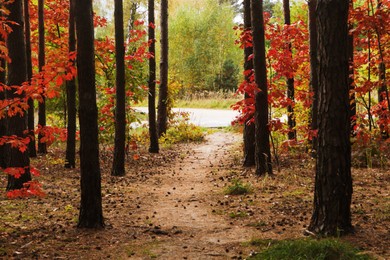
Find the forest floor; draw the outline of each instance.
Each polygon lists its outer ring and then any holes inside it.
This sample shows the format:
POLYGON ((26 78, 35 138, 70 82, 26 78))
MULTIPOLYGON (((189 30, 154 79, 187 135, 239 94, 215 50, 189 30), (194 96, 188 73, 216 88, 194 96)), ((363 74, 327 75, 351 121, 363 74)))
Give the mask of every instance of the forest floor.
MULTIPOLYGON (((241 167, 241 135, 219 131, 208 135, 204 143, 176 145, 157 154, 141 153, 140 159, 136 161, 129 158, 126 177, 110 177, 111 162, 110 151, 105 151, 101 154, 103 209, 106 227, 101 230, 81 230, 76 228, 79 202, 79 169, 64 169, 63 149, 53 149, 46 155, 32 160, 33 165, 43 172, 39 178, 47 195, 42 198, 34 198, 19 200, 8 200, 3 195, 0 199, 0 259, 220 259, 242 259, 259 250, 259 244, 266 248, 277 240, 302 238, 311 216, 314 172, 314 162, 298 152, 294 158, 281 158, 282 168, 274 177, 256 177, 253 169, 241 167), (244 183, 250 183, 253 192, 245 195, 225 195, 224 190, 238 178, 244 183)), ((390 259, 390 221, 389 172, 381 169, 353 169, 354 187, 352 211, 356 233, 342 238, 379 259, 390 259)), ((6 181, 5 176, 0 176, 0 187, 3 191, 6 181)))

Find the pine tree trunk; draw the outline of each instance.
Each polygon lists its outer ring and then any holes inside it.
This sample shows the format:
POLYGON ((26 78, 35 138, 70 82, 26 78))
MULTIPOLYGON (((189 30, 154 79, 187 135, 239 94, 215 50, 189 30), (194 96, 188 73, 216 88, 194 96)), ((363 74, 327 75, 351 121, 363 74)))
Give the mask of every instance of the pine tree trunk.
POLYGON ((75 6, 76 31, 77 37, 77 63, 78 75, 79 97, 80 146, 81 194, 80 214, 79 215, 78 227, 83 228, 100 228, 104 226, 102 210, 101 181, 99 158, 98 128, 97 119, 98 117, 96 99, 95 72, 94 45, 94 34, 93 17, 92 0, 86 0, 82 1, 76 1, 75 6))
MULTIPOLYGON (((38 56, 39 64, 39 72, 43 73, 43 68, 45 64, 45 38, 44 15, 44 0, 38 0, 38 14, 39 48, 39 52, 38 56)), ((46 103, 45 98, 46 97, 42 96, 43 101, 39 103, 38 122, 42 131, 46 126, 46 103)), ((46 154, 47 150, 46 143, 41 141, 44 136, 40 131, 38 135, 38 154, 46 154)), ((42 75, 42 79, 44 82, 44 76, 42 75)), ((43 84, 41 87, 44 88, 43 84)))
MULTIPOLYGON (((5 114, 2 114, 6 111, 1 110, 0 113, 0 138, 5 135, 6 135, 7 131, 7 127, 5 114)), ((0 59, 0 83, 6 84, 6 63, 5 59, 1 58, 0 59)), ((6 166, 5 149, 5 145, 0 145, 0 168, 5 168, 6 166)), ((0 101, 2 101, 6 99, 5 91, 0 91, 0 101)), ((0 40, 3 41, 3 39, 0 35, 0 40)))
POLYGON ((154 153, 159 153, 159 144, 157 128, 156 115, 156 107, 155 103, 156 97, 156 70, 155 49, 155 28, 149 25, 155 24, 155 13, 154 0, 148 0, 148 17, 149 21, 148 34, 148 38, 150 43, 149 48, 149 52, 154 55, 149 60, 149 78, 148 85, 149 89, 148 102, 149 126, 150 144, 149 148, 149 152, 154 153))
MULTIPOLYGON (((75 168, 76 146, 76 118, 77 114, 76 105, 76 82, 75 78, 74 78, 66 82, 66 97, 67 117, 67 136, 66 153, 65 168, 75 168)), ((76 49, 75 24, 74 15, 75 0, 70 0, 69 7, 70 8, 69 15, 69 42, 68 40, 69 48, 69 53, 74 52, 76 49)), ((73 61, 71 61, 74 65, 73 61)))
MULTIPOLYGON (((26 61, 26 55, 24 31, 22 0, 16 0, 7 6, 10 12, 8 20, 17 23, 15 24, 10 24, 12 31, 8 36, 7 41, 7 45, 10 59, 13 61, 8 64, 7 86, 19 86, 27 80, 26 61)), ((28 151, 22 152, 17 148, 13 148, 8 145, 6 147, 6 167, 20 167, 25 169, 25 171, 20 178, 15 178, 14 176, 8 175, 8 179, 7 190, 11 190, 23 188, 25 183, 31 180, 29 152, 28 151)), ((7 117, 7 136, 15 135, 19 137, 26 137, 25 131, 27 130, 27 120, 26 113, 22 116, 7 117)), ((6 92, 7 99, 23 98, 23 94, 17 95, 14 89, 6 92)))
MULTIPOLYGON (((349 33, 348 38, 348 50, 349 72, 349 83, 350 109, 351 131, 351 135, 352 137, 356 135, 356 130, 355 132, 356 124, 356 99, 355 95, 354 76, 354 66, 353 68, 354 62, 354 39, 352 33, 349 33)), ((349 1, 350 7, 351 10, 353 7, 353 1, 351 0, 349 1)), ((353 29, 353 25, 351 22, 349 25, 349 30, 353 29)))
POLYGON ((314 209, 309 228, 311 232, 333 236, 347 233, 352 230, 350 209, 352 193, 351 162, 350 124, 348 46, 348 14, 349 0, 318 0, 317 13, 319 64, 318 72, 319 80, 319 107, 318 120, 319 128, 314 200, 314 209))
POLYGON ((159 91, 158 114, 158 136, 161 136, 166 133, 167 128, 168 114, 168 47, 168 0, 161 0, 161 50, 160 73, 160 87, 159 91))
POLYGON ((255 81, 260 91, 257 92, 255 96, 255 130, 256 152, 255 156, 256 164, 256 175, 272 174, 272 166, 270 150, 268 120, 268 100, 267 77, 266 70, 265 47, 264 29, 263 8, 263 0, 251 0, 252 33, 253 37, 253 44, 255 81))
POLYGON ((114 176, 125 176, 125 133, 126 129, 125 104, 125 65, 124 60, 125 56, 124 39, 123 12, 123 0, 115 0, 115 9, 114 13, 115 19, 115 38, 116 60, 116 96, 115 119, 115 143, 114 154, 113 167, 111 173, 114 176))
MULTIPOLYGON (((29 4, 29 0, 24 0, 24 11, 25 33, 26 52, 27 66, 27 78, 30 83, 33 74, 32 70, 31 47, 31 30, 30 25, 29 4)), ((29 148, 29 157, 36 157, 37 155, 36 147, 35 132, 34 133, 35 125, 35 117, 34 100, 29 98, 28 103, 29 108, 27 117, 29 134, 30 139, 29 148)))
MULTIPOLYGON (((312 132, 318 130, 318 77, 317 72, 318 68, 317 35, 316 14, 316 10, 317 0, 308 0, 309 14, 309 35, 310 41, 309 39, 310 57, 310 89, 313 94, 311 109, 310 114, 310 128, 312 132)), ((311 149, 312 149, 311 153, 314 158, 317 151, 317 135, 312 135, 311 145, 312 143, 311 149)))
MULTIPOLYGON (((255 123, 249 123, 249 120, 247 120, 244 125, 243 137, 244 141, 244 161, 243 166, 250 167, 255 165, 255 123)), ((250 0, 243 0, 244 8, 244 30, 248 31, 251 30, 252 25, 251 20, 251 7, 250 0)), ((244 71, 253 70, 253 61, 249 60, 249 56, 253 54, 253 47, 245 47, 244 52, 244 71)), ((245 99, 250 97, 249 93, 245 93, 244 96, 245 99)), ((249 82, 249 76, 245 75, 245 81, 249 82)))
MULTIPOLYGON (((296 130, 295 128, 296 124, 294 112, 294 105, 290 103, 287 107, 288 123, 289 130, 288 135, 288 140, 292 140, 296 139, 296 130)), ((294 81, 294 77, 289 77, 286 82, 287 86, 287 97, 293 104, 295 99, 294 81)), ((291 24, 290 13, 290 1, 288 0, 283 0, 284 19, 284 23, 285 25, 289 25, 291 24)), ((292 46, 290 42, 288 45, 289 52, 292 57, 292 46)))

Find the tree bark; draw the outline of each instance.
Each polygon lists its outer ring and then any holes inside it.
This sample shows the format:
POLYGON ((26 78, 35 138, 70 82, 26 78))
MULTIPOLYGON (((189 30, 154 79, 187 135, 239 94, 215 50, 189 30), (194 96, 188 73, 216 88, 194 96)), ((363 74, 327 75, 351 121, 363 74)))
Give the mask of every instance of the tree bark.
MULTIPOLYGON (((39 72, 42 73, 42 85, 40 86, 42 89, 42 102, 39 103, 38 123, 43 131, 46 126, 46 103, 44 95, 45 90, 44 81, 44 75, 43 68, 45 64, 45 36, 44 13, 44 0, 38 0, 38 20, 39 42, 39 51, 38 56, 39 68, 39 72)), ((41 141, 44 136, 40 131, 38 134, 38 154, 47 154, 47 149, 46 142, 41 141)))
MULTIPOLYGON (((244 124, 243 138, 244 140, 244 161, 243 166, 250 167, 255 165, 255 123, 250 123, 248 119, 244 124)), ((250 0, 243 0, 244 10, 244 30, 249 32, 252 28, 251 17, 251 5, 250 0)), ((244 71, 253 70, 253 61, 249 60, 249 56, 253 54, 253 47, 245 47, 244 52, 244 71)), ((249 82, 250 80, 246 73, 245 78, 245 82, 249 82)), ((249 93, 245 93, 244 96, 245 99, 250 97, 249 93)))
MULTIPOLYGON (((31 83, 32 76, 33 72, 32 73, 31 44, 31 32, 30 23, 29 4, 29 0, 24 0, 24 11, 25 33, 26 54, 27 64, 27 80, 31 83)), ((35 112, 34 101, 31 97, 28 101, 29 110, 27 114, 28 128, 30 140, 29 147, 29 157, 36 157, 37 155, 36 147, 35 132, 34 133, 35 125, 35 112)))
MULTIPOLYGON (((7 130, 6 117, 2 117, 5 112, 6 111, 0 111, 0 138, 5 135, 7 134, 7 130)), ((0 59, 0 83, 5 84, 6 84, 6 63, 5 59, 1 58, 0 59)), ((0 168, 6 168, 6 162, 5 145, 0 145, 0 168)), ((2 101, 6 99, 5 91, 0 91, 0 101, 2 101)), ((0 36, 0 40, 2 41, 4 40, 2 36, 0 36)))
POLYGON ((319 64, 318 70, 319 84, 319 108, 318 119, 319 127, 314 200, 314 209, 310 224, 308 229, 312 232, 324 235, 334 236, 352 231, 350 206, 352 194, 351 161, 349 88, 348 37, 348 18, 349 0, 318 0, 317 13, 319 64))
POLYGON ((75 1, 75 12, 77 43, 77 63, 78 75, 79 97, 80 146, 80 164, 81 176, 80 180, 81 188, 81 200, 78 227, 83 228, 100 228, 104 226, 102 210, 101 181, 99 158, 98 128, 97 119, 98 115, 96 101, 95 70, 94 47, 94 34, 93 17, 92 0, 75 1))
MULTIPOLYGON (((295 128, 296 124, 294 112, 294 105, 290 103, 287 107, 288 125, 289 128, 288 137, 289 140, 293 140, 296 139, 296 130, 295 128)), ((293 104, 295 99, 294 81, 294 77, 290 77, 286 79, 287 89, 287 97, 293 104)), ((284 19, 284 23, 285 25, 289 25, 291 24, 290 13, 290 1, 288 0, 283 0, 284 19)), ((288 43, 288 49, 291 56, 292 58, 292 47, 291 43, 288 43)))
MULTIPOLYGON (((67 106, 67 134, 66 153, 65 168, 75 168, 76 150, 76 118, 77 114, 76 105, 76 82, 75 78, 74 78, 66 82, 66 90, 67 100, 66 98, 67 106)), ((76 51, 75 21, 74 15, 75 11, 75 0, 70 0, 69 7, 69 38, 68 42, 69 46, 69 54, 76 51)), ((69 61, 72 62, 72 66, 76 66, 75 65, 74 61, 69 61)))
POLYGON ((116 96, 115 119, 115 143, 114 154, 113 167, 111 173, 114 176, 125 176, 125 139, 126 129, 125 104, 126 100, 125 95, 125 64, 124 60, 125 56, 124 37, 123 14, 123 0, 115 0, 115 9, 114 13, 115 21, 115 38, 116 60, 116 96))
MULTIPOLYGON (((16 0, 7 6, 10 12, 8 20, 16 24, 10 24, 12 31, 8 36, 7 41, 7 45, 9 56, 12 61, 8 66, 7 85, 12 86, 21 86, 27 79, 26 56, 23 16, 22 0, 16 0)), ((25 168, 24 172, 18 179, 8 174, 8 179, 7 190, 22 189, 25 183, 31 180, 29 152, 28 151, 22 152, 17 148, 13 148, 8 145, 6 147, 6 167, 10 167, 25 168)), ((15 135, 23 138, 26 136, 25 132, 27 129, 27 121, 26 113, 21 116, 7 117, 7 136, 15 135)), ((6 92, 7 99, 22 98, 24 94, 16 94, 14 89, 6 92)))
MULTIPOLYGON (((352 137, 356 136, 356 130, 355 132, 356 124, 356 98, 355 94, 354 75, 354 41, 353 34, 349 32, 348 39, 348 50, 349 72, 349 81, 350 111, 351 131, 351 135, 352 137)), ((350 7, 348 8, 353 9, 353 1, 351 0, 349 1, 350 7)), ((349 22, 349 31, 353 28, 353 24, 349 22)))
MULTIPOLYGON (((310 128, 313 133, 318 129, 318 98, 319 93, 318 92, 318 77, 317 73, 318 67, 317 37, 318 35, 317 31, 316 18, 316 10, 317 0, 308 0, 309 16, 309 38, 310 66, 310 89, 313 94, 313 99, 311 107, 310 116, 310 128)), ((314 134, 312 134, 311 146, 312 150, 311 153, 314 158, 316 156, 317 148, 317 136, 314 134)))
POLYGON ((149 60, 149 78, 148 85, 149 89, 148 102, 149 126, 150 144, 149 148, 149 152, 154 153, 159 153, 159 144, 157 128, 156 115, 156 106, 155 102, 156 96, 156 71, 155 48, 155 28, 150 25, 155 24, 155 13, 154 0, 148 0, 148 17, 149 21, 148 34, 149 44, 150 42, 149 48, 149 52, 154 55, 149 60))
POLYGON ((255 96, 255 130, 256 152, 255 156, 256 164, 256 175, 262 175, 266 173, 272 174, 272 166, 270 150, 268 120, 268 100, 267 77, 266 69, 265 46, 264 27, 263 10, 262 8, 263 0, 251 0, 251 8, 252 30, 253 39, 254 65, 255 81, 259 89, 255 96))
MULTIPOLYGON (((383 140, 389 139, 389 126, 385 123, 389 120, 390 104, 390 100, 386 82, 386 65, 384 59, 383 49, 381 39, 381 34, 376 26, 377 39, 377 43, 380 57, 379 70, 379 80, 378 99, 378 103, 383 103, 387 101, 387 111, 383 105, 382 110, 379 116, 382 122, 379 126, 381 132, 381 136, 383 140)), ((377 5, 377 12, 382 8, 382 1, 378 0, 377 5)), ((382 20, 384 18, 380 18, 382 23, 387 23, 382 20)))
POLYGON ((158 114, 158 136, 161 136, 166 133, 167 128, 168 114, 168 47, 169 49, 168 42, 168 0, 161 0, 161 49, 160 72, 160 87, 159 91, 158 114))

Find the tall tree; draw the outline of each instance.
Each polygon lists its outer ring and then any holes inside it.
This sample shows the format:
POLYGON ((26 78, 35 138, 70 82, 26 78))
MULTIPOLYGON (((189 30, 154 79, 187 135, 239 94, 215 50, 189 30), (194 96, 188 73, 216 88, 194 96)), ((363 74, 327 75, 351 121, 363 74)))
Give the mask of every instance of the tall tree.
POLYGON ((153 55, 149 60, 149 78, 148 85, 149 89, 148 102, 149 128, 150 141, 149 152, 154 153, 158 153, 159 149, 158 134, 157 129, 155 99, 156 101, 156 71, 155 48, 155 16, 154 12, 155 12, 154 0, 148 0, 148 14, 149 24, 148 31, 149 49, 149 53, 152 53, 153 55))
POLYGON ((262 0, 251 0, 251 13, 254 57, 253 58, 255 78, 255 83, 259 89, 255 95, 255 130, 256 152, 255 156, 256 164, 256 175, 262 175, 266 173, 272 174, 272 166, 270 149, 269 136, 270 136, 268 124, 268 98, 267 75, 266 68, 265 47, 264 24, 262 0))
POLYGON ((310 63, 310 89, 313 94, 312 104, 310 113, 310 127, 312 134, 311 133, 312 143, 312 155, 315 156, 317 148, 317 136, 315 133, 318 129, 318 118, 317 120, 318 112, 318 77, 317 72, 318 68, 317 45, 317 35, 316 14, 316 10, 317 0, 308 0, 309 22, 309 41, 310 63))
MULTIPOLYGON (((352 32, 350 32, 348 36, 348 50, 349 72, 349 81, 350 109, 351 131, 351 136, 355 136, 356 135, 355 131, 356 125, 356 97, 355 93, 354 76, 354 64, 353 66, 354 60, 354 38, 352 32)), ((353 5, 353 0, 349 0, 350 7, 349 7, 352 11, 353 5)), ((353 25, 351 21, 349 24, 349 31, 353 30, 353 25)))
POLYGON ((75 1, 75 14, 77 42, 77 63, 78 75, 79 97, 80 146, 81 196, 80 215, 79 213, 78 227, 83 228, 100 228, 104 226, 102 210, 101 181, 101 176, 99 160, 98 126, 97 121, 97 113, 95 75, 94 42, 94 32, 93 15, 92 0, 75 1))
POLYGON ((160 72, 160 86, 159 91, 158 114, 158 135, 161 136, 165 133, 167 129, 168 113, 168 0, 161 0, 161 49, 160 72))
MULTIPOLYGON (((288 117, 288 127, 289 125, 288 139, 291 140, 296 139, 296 132, 295 127, 296 125, 294 113, 294 94, 295 96, 294 89, 294 77, 292 76, 287 78, 287 96, 290 101, 290 103, 287 107, 288 117)), ((284 22, 284 24, 288 26, 291 24, 290 11, 290 1, 288 0, 283 0, 284 22)), ((291 56, 292 56, 292 46, 291 42, 289 42, 287 47, 291 56)))
MULTIPOLYGON (((31 30, 30 23, 29 4, 29 0, 24 0, 24 11, 25 33, 26 54, 27 64, 27 78, 30 83, 31 81, 33 72, 32 69, 31 46, 31 30)), ((37 157, 36 145, 35 134, 34 130, 35 126, 35 113, 34 100, 29 98, 28 103, 29 108, 27 117, 29 134, 30 138, 29 149, 29 153, 30 157, 37 157)))
MULTIPOLYGON (((76 105, 76 82, 75 78, 73 78, 66 82, 66 90, 67 100, 66 98, 67 106, 67 136, 66 153, 65 168, 75 168, 76 146, 76 118, 77 114, 76 105)), ((69 0, 69 38, 68 42, 69 46, 69 55, 76 50, 75 24, 74 16, 75 10, 75 0, 69 0)), ((72 65, 75 65, 74 61, 71 60, 72 65)))
MULTIPOLYGON (((0 58, 0 83, 5 85, 6 81, 6 62, 4 58, 0 58)), ((3 117, 2 113, 6 111, 0 111, 0 137, 6 135, 7 131, 6 117, 3 117)), ((0 145, 0 168, 6 168, 5 147, 4 145, 0 145)), ((2 101, 6 99, 5 91, 0 91, 0 101, 2 101)), ((0 41, 3 41, 3 37, 1 35, 0 37, 0 41)))
MULTIPOLYGON (((248 119, 244 125, 243 137, 244 141, 244 161, 243 165, 247 167, 254 166, 255 164, 255 123, 250 123, 248 119)), ((244 31, 250 31, 252 27, 251 18, 251 6, 250 0, 243 0, 244 10, 244 31)), ((253 61, 249 58, 253 53, 253 47, 247 45, 244 50, 244 71, 253 70, 253 61)), ((246 72, 245 74, 245 81, 250 82, 249 76, 246 72)), ((245 99, 250 97, 248 93, 245 93, 244 96, 245 99)))
POLYGON ((319 63, 318 71, 319 81, 319 99, 318 122, 319 128, 318 137, 314 201, 314 209, 308 231, 325 235, 336 235, 340 233, 349 233, 352 229, 350 208, 352 193, 351 160, 349 97, 348 69, 348 18, 349 0, 318 0, 317 7, 318 51, 319 63))
MULTIPOLYGON (((42 75, 42 86, 41 86, 44 90, 44 73, 43 68, 45 65, 45 35, 44 12, 44 0, 38 0, 38 20, 39 42, 39 51, 38 56, 39 70, 42 75)), ((42 95, 42 100, 39 104, 38 121, 42 131, 46 126, 46 101, 44 95, 42 95)), ((38 135, 38 153, 43 154, 47 153, 47 149, 46 142, 42 142, 43 134, 41 130, 38 135)))
POLYGON ((114 176, 121 176, 125 175, 125 133, 126 129, 125 104, 126 100, 125 89, 125 61, 124 63, 125 56, 124 37, 123 14, 123 0, 115 0, 115 7, 114 11, 115 21, 115 39, 116 61, 116 96, 115 119, 115 141, 114 156, 113 165, 111 173, 114 176))
MULTIPOLYGON (((379 64, 379 81, 378 98, 378 102, 384 104, 387 100, 387 108, 390 112, 390 102, 389 95, 387 87, 386 78, 386 71, 385 56, 381 40, 382 35, 378 27, 379 26, 375 26, 375 30, 377 35, 377 43, 379 54, 380 63, 379 64)), ((388 128, 384 126, 383 122, 380 126, 382 139, 388 139, 390 134, 388 128)), ((387 109, 383 106, 380 115, 380 119, 384 122, 387 122, 385 114, 387 109)), ((377 5, 377 12, 380 12, 382 8, 382 0, 378 0, 377 5)), ((379 15, 378 17, 383 25, 384 23, 383 18, 379 15)))
MULTIPOLYGON (((11 61, 8 65, 7 76, 7 85, 17 88, 27 81, 26 60, 26 54, 24 32, 22 0, 16 0, 9 4, 8 8, 10 12, 8 19, 11 23, 10 25, 12 30, 7 39, 7 47, 11 61)), ((8 179, 7 190, 22 189, 25 183, 31 180, 29 155, 28 151, 22 152, 17 148, 7 145, 6 158, 6 167, 13 167, 23 169, 22 175, 18 178, 8 174, 8 179)), ((7 135, 9 136, 14 135, 18 137, 25 137, 25 132, 27 129, 26 112, 21 116, 13 116, 7 118, 7 135)), ((19 94, 15 92, 15 88, 6 92, 6 96, 10 99, 19 98, 23 98, 25 94, 19 94)))

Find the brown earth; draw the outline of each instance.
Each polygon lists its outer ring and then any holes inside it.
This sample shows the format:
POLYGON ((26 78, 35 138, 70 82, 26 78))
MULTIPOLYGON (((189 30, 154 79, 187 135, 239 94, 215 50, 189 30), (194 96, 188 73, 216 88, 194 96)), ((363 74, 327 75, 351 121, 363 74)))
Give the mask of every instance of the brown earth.
MULTIPOLYGON (((55 149, 50 153, 33 161, 34 165, 43 172, 39 179, 47 193, 47 197, 18 200, 8 200, 4 196, 0 198, 0 258, 9 259, 160 259, 239 259, 244 258, 259 249, 254 246, 254 241, 266 248, 276 240, 303 237, 303 232, 310 219, 312 200, 313 178, 313 161, 300 153, 291 151, 294 158, 281 158, 282 170, 273 177, 258 177, 253 175, 253 169, 245 169, 240 166, 241 151, 239 135, 223 132, 216 132, 207 136, 205 143, 177 145, 158 154, 143 153, 138 161, 128 159, 127 177, 109 177, 111 163, 110 150, 102 153, 102 179, 103 208, 106 225, 104 230, 82 230, 75 228, 78 216, 79 184, 78 169, 64 170, 62 149, 55 149), (245 195, 225 195, 224 191, 234 178, 251 185, 252 193, 245 195)), ((380 259, 390 258, 390 232, 389 171, 377 169, 354 169, 354 201, 352 206, 353 222, 356 228, 356 234, 341 238, 380 259)), ((1 176, 1 189, 5 187, 5 176, 1 176)))

